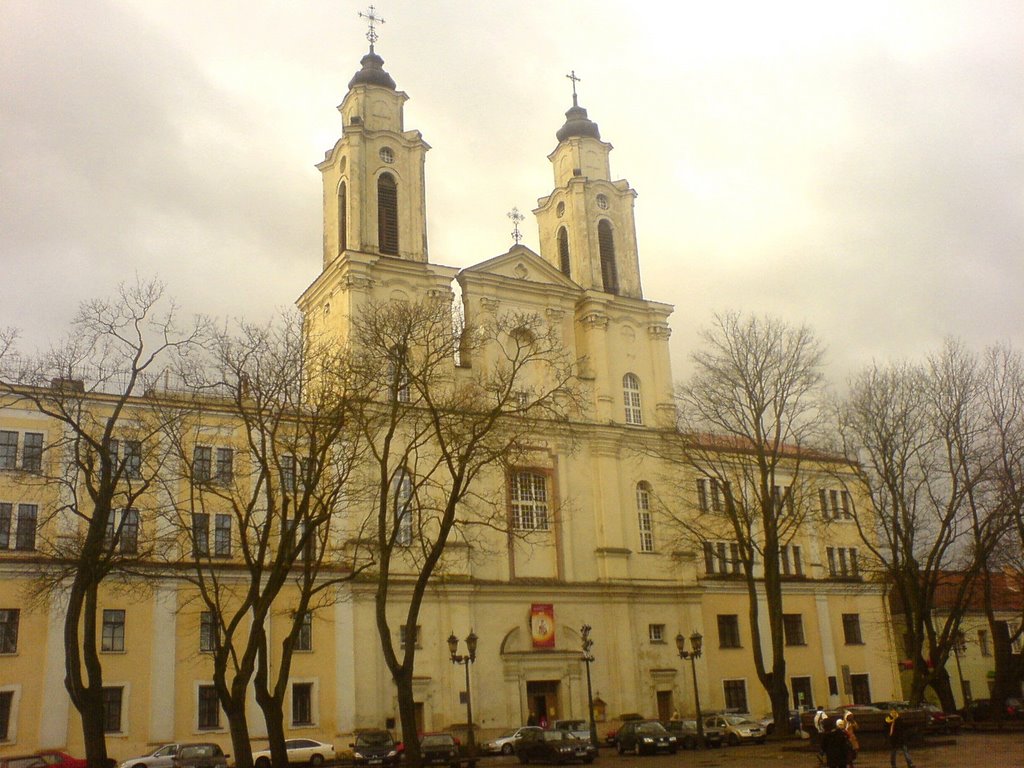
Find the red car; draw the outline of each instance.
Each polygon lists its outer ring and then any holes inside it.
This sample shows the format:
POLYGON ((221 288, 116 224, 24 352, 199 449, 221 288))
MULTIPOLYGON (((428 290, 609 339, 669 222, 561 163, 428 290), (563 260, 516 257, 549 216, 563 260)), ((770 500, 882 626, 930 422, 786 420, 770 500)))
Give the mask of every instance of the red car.
POLYGON ((38 751, 37 756, 42 759, 49 768, 87 768, 87 760, 76 758, 64 752, 54 750, 38 751))

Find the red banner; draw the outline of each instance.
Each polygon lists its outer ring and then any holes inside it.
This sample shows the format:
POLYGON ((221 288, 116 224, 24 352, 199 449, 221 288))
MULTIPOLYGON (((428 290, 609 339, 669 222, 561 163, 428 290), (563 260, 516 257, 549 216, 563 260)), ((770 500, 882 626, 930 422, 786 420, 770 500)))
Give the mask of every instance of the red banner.
POLYGON ((532 604, 531 608, 530 625, 533 648, 555 648, 555 628, 553 604, 532 604))

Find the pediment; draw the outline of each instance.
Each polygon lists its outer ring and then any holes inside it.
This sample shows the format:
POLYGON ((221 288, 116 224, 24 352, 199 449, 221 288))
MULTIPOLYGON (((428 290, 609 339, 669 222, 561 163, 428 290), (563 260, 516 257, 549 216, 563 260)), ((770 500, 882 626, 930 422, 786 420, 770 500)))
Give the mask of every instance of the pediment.
POLYGON ((517 244, 507 252, 475 265, 463 269, 461 273, 468 277, 491 276, 561 287, 572 290, 582 290, 580 286, 556 269, 528 247, 517 244))

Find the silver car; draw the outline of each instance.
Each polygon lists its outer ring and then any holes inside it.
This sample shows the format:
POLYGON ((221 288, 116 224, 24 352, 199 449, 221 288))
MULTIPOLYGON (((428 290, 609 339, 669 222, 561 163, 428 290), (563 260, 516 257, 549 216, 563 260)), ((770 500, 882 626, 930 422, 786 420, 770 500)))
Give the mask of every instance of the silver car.
POLYGON ((159 746, 152 752, 146 755, 129 759, 124 761, 120 764, 119 768, 171 768, 180 744, 173 743, 159 746))
POLYGON ((523 726, 504 733, 495 739, 488 741, 484 746, 485 751, 492 754, 513 755, 515 748, 515 743, 522 738, 522 733, 530 731, 541 731, 541 728, 534 726, 523 726))

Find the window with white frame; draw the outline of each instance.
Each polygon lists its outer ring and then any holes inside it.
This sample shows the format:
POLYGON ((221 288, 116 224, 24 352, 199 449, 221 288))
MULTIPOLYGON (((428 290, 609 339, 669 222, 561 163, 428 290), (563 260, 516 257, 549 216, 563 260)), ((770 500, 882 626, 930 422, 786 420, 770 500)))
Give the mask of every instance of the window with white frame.
POLYGON ((830 577, 838 578, 849 577, 859 577, 858 549, 854 547, 834 547, 830 546, 825 549, 830 577))
POLYGON ((827 520, 853 520, 853 508, 850 493, 844 490, 819 488, 819 504, 823 518, 827 520))
POLYGON ((801 550, 800 545, 790 544, 780 546, 780 568, 783 575, 790 576, 803 576, 801 550))
POLYGON ((20 617, 20 609, 14 608, 0 609, 0 654, 12 654, 17 652, 20 617))
POLYGON ((19 433, 15 431, 4 430, 0 430, 0 469, 7 469, 12 470, 17 468, 17 461, 19 438, 19 433))
POLYGON ((292 684, 292 726, 313 725, 313 683, 307 682, 296 682, 292 684))
POLYGON ((210 555, 209 540, 209 514, 205 513, 192 513, 192 548, 194 557, 206 557, 210 555))
POLYGON ((529 471, 515 471, 510 474, 510 496, 513 527, 517 530, 548 530, 547 476, 543 474, 529 471))
POLYGON ((643 481, 637 484, 636 493, 640 551, 646 553, 655 552, 651 504, 651 487, 647 482, 643 481))
POLYGON ((649 640, 650 642, 656 644, 660 644, 665 642, 665 624, 648 624, 649 640))
POLYGON ((219 629, 213 612, 209 611, 202 611, 200 615, 200 623, 199 648, 200 652, 213 652, 216 650, 219 633, 219 629))
POLYGON ((221 485, 229 485, 233 480, 233 470, 234 452, 232 448, 228 447, 217 447, 215 456, 216 460, 214 468, 214 481, 221 485))
POLYGON ((122 718, 124 699, 124 688, 119 686, 102 688, 104 733, 121 733, 123 728, 122 718))
POLYGON ((141 477, 142 454, 141 440, 111 440, 109 450, 111 459, 117 469, 122 472, 122 477, 130 479, 137 479, 141 477))
POLYGON ((38 506, 34 504, 18 504, 17 523, 15 537, 15 549, 23 551, 34 551, 36 547, 36 537, 38 513, 38 506))
POLYGON ((623 390, 625 410, 625 423, 633 425, 643 425, 641 405, 640 380, 634 373, 627 373, 623 378, 623 390))
MULTIPOLYGON (((40 472, 42 468, 43 434, 34 432, 25 432, 20 436, 21 452, 21 469, 30 472, 40 472)), ((18 469, 19 432, 10 430, 0 430, 0 469, 18 469)))
POLYGON ((102 616, 101 652, 125 652, 125 609, 104 609, 102 616))
POLYGON ((127 509, 110 511, 106 531, 106 543, 108 548, 113 547, 122 555, 134 555, 138 553, 139 530, 140 517, 137 509, 127 509))
POLYGON ((714 541, 708 541, 703 544, 705 563, 705 570, 707 574, 732 575, 740 573, 740 558, 739 547, 736 542, 714 541))
POLYGON ((231 555, 232 543, 231 535, 232 529, 232 516, 229 514, 215 514, 214 541, 214 554, 219 557, 227 557, 231 555))
POLYGON ((220 728, 220 706, 215 685, 198 685, 198 701, 197 724, 199 729, 210 730, 220 728))
POLYGON ((294 455, 283 455, 280 459, 281 487, 285 491, 290 492, 294 492, 295 488, 296 468, 296 463, 294 455))
POLYGON ((194 446, 193 456, 192 479, 195 484, 209 482, 212 478, 213 465, 212 452, 212 448, 208 446, 194 446))

